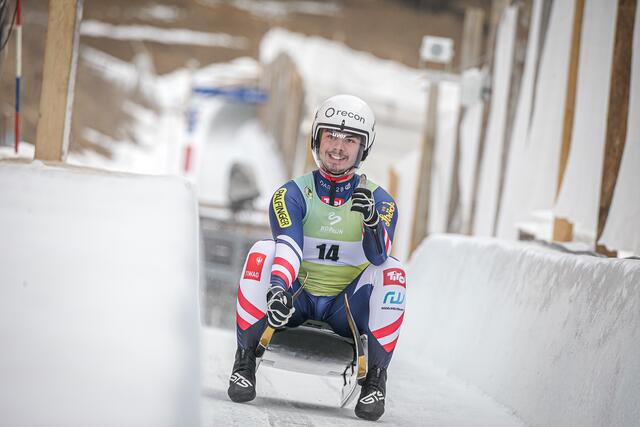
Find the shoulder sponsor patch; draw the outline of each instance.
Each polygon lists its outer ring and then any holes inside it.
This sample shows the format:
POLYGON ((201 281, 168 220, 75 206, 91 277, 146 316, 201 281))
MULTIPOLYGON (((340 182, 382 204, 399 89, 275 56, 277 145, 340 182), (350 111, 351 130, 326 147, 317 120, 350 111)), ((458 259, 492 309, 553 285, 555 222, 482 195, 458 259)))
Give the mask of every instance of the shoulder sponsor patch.
POLYGON ((390 268, 383 271, 383 285, 385 286, 392 285, 396 285, 401 286, 406 288, 406 282, 405 273, 403 269, 399 268, 390 268))
POLYGON ((288 189, 284 188, 279 188, 275 193, 272 200, 272 206, 280 228, 286 228, 290 226, 292 222, 287 209, 285 202, 285 195, 288 189))
POLYGON ((395 204, 394 202, 382 202, 383 207, 382 208, 382 214, 378 217, 384 222, 387 227, 390 227, 392 219, 396 209, 395 204))
POLYGON ((258 252, 254 252, 249 254, 246 268, 244 273, 243 278, 257 281, 261 281, 261 275, 266 257, 266 255, 258 252))

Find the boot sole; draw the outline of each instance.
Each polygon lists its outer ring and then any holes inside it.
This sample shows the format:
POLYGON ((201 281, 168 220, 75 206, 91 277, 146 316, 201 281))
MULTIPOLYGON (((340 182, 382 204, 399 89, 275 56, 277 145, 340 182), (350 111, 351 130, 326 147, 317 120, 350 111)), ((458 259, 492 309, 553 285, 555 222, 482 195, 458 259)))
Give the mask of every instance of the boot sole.
POLYGON ((356 410, 355 413, 357 417, 370 421, 376 421, 383 415, 384 411, 379 414, 374 413, 364 412, 356 410))
POLYGON ((234 402, 238 403, 242 403, 250 401, 254 399, 255 399, 256 395, 255 389, 253 392, 243 394, 239 393, 232 393, 232 391, 230 387, 228 390, 228 395, 230 399, 234 402))

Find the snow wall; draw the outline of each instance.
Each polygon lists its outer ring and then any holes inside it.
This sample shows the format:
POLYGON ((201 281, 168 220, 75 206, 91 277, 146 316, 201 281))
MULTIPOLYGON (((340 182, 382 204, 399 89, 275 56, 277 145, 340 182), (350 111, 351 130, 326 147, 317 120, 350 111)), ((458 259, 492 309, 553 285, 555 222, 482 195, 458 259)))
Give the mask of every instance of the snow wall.
POLYGON ((477 386, 501 403, 509 407, 527 424, 541 426, 620 426, 637 425, 640 412, 640 261, 581 256, 559 252, 536 245, 447 235, 435 235, 424 241, 414 255, 408 270, 409 294, 406 325, 403 331, 408 351, 431 360, 451 374, 477 386))
POLYGON ((0 164, 0 426, 199 426, 200 382, 198 291, 198 228, 197 205, 194 193, 184 180, 174 177, 151 177, 49 167, 35 161, 31 165, 0 164))

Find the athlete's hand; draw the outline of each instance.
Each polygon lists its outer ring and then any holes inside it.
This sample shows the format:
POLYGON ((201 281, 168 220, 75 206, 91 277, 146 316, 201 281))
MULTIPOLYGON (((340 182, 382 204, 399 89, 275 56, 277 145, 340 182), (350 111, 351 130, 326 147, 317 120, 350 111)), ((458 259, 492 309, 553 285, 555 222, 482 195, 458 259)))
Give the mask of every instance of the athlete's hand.
POLYGON ((360 212, 363 216, 363 221, 366 226, 372 228, 378 224, 379 220, 379 215, 375 207, 375 200, 370 189, 363 187, 357 187, 353 192, 351 197, 352 199, 352 204, 351 211, 360 212))
POLYGON ((280 328, 285 326, 295 311, 293 304, 293 299, 291 293, 281 288, 280 286, 272 285, 267 293, 267 318, 269 326, 276 328, 280 328))

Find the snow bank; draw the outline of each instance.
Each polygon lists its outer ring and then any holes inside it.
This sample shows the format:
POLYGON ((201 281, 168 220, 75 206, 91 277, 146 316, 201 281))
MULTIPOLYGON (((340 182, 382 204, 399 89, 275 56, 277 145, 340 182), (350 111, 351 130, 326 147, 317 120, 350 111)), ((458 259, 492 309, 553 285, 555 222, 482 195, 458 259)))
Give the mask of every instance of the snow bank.
POLYGON ((85 169, 64 169, 35 162, 31 164, 0 164, 0 368, 0 424, 15 426, 49 425, 54 426, 191 426, 199 424, 200 378, 198 295, 198 250, 197 207, 194 194, 182 179, 102 173, 85 169))
POLYGON ((637 403, 640 386, 640 262, 636 260, 608 259, 562 253, 536 246, 485 239, 441 235, 428 238, 414 254, 409 270, 411 289, 406 326, 403 334, 409 348, 446 369, 452 374, 478 386, 497 400, 513 409, 522 420, 531 425, 568 426, 633 425, 640 419, 640 407, 637 403))

